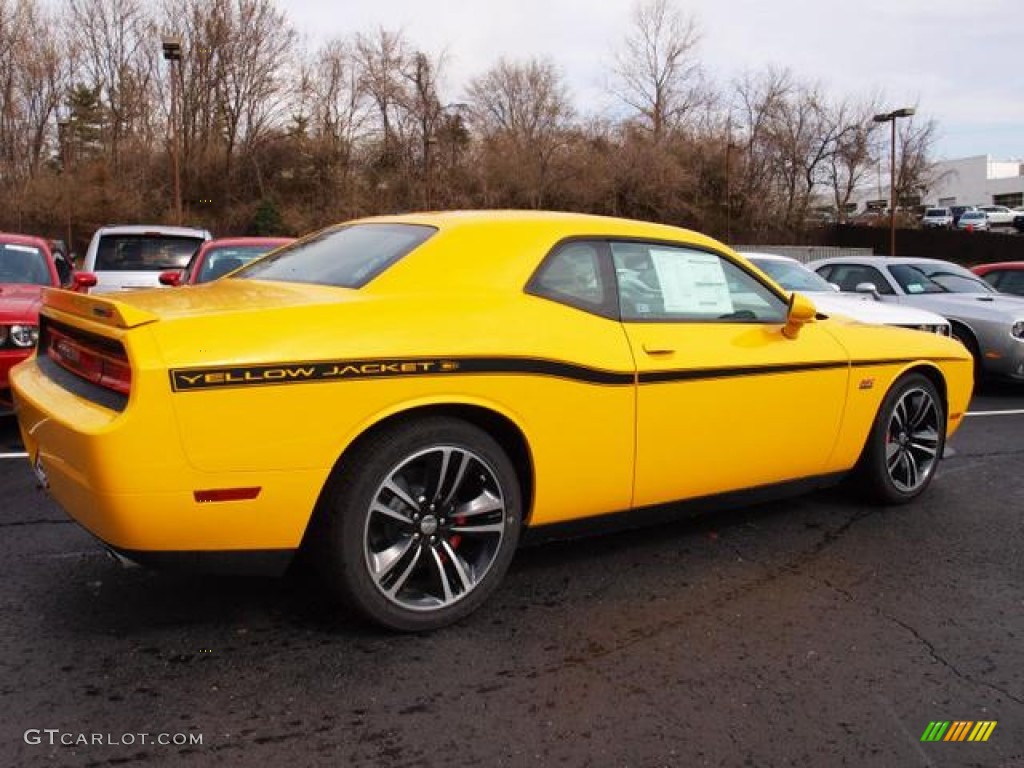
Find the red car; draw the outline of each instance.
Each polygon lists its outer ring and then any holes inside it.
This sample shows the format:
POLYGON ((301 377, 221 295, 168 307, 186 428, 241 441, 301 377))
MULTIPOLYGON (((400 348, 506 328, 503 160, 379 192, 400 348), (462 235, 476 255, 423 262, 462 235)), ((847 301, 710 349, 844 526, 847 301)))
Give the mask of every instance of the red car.
POLYGON ((982 277, 999 292, 1020 295, 1024 295, 1024 261, 1015 261, 978 265, 971 268, 972 272, 982 277))
POLYGON ((249 262, 278 247, 293 242, 294 238, 240 237, 217 239, 206 241, 195 254, 184 269, 167 271, 160 274, 159 280, 162 285, 176 286, 209 282, 237 269, 249 262))
POLYGON ((0 233, 0 410, 10 407, 9 369, 32 354, 38 335, 38 317, 43 287, 58 287, 71 281, 70 270, 63 280, 47 240, 38 237, 16 234, 0 233))

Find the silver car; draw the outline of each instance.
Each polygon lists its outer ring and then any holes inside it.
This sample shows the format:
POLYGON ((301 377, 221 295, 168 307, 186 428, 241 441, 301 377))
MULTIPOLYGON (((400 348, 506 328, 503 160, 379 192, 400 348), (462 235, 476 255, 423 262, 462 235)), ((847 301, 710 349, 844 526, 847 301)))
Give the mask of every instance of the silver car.
POLYGON ((951 327, 945 317, 923 309, 879 302, 870 294, 845 294, 795 259, 780 255, 752 252, 740 252, 745 258, 771 277, 786 291, 799 292, 811 299, 819 311, 829 315, 840 314, 863 323, 889 325, 930 332, 951 336, 951 327))
POLYGON ((809 262, 809 267, 845 292, 864 292, 874 294, 883 301, 927 309, 942 315, 951 322, 953 336, 961 341, 974 356, 976 374, 1024 381, 1024 298, 999 293, 983 280, 959 265, 936 259, 905 257, 835 257, 809 262))
POLYGON ((959 217, 955 227, 959 230, 987 231, 991 229, 988 216, 984 211, 978 210, 966 211, 959 217))

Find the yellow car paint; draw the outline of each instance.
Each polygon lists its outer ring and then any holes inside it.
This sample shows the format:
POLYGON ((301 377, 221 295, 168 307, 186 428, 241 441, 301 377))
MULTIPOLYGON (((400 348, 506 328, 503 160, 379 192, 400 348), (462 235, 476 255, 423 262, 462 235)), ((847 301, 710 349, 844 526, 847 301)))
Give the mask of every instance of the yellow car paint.
POLYGON ((525 292, 524 288, 548 251, 570 237, 653 240, 711 251, 746 268, 742 258, 710 238, 674 227, 602 217, 533 212, 455 212, 374 218, 370 221, 421 224, 437 228, 436 234, 360 289, 231 278, 201 285, 84 298, 49 290, 41 314, 49 321, 122 344, 132 369, 131 391, 121 411, 103 406, 59 382, 37 356, 12 371, 13 393, 27 452, 45 471, 54 497, 75 519, 112 547, 135 551, 267 550, 297 548, 328 478, 356 440, 383 421, 430 408, 467 408, 496 415, 525 439, 532 497, 525 500, 529 526, 572 521, 643 506, 849 470, 856 463, 883 396, 896 379, 911 368, 928 369, 948 394, 948 412, 963 413, 970 396, 970 357, 959 343, 925 333, 832 320, 806 322, 788 339, 783 324, 620 322, 525 292), (196 501, 197 490, 259 487, 257 498, 219 502, 196 501))

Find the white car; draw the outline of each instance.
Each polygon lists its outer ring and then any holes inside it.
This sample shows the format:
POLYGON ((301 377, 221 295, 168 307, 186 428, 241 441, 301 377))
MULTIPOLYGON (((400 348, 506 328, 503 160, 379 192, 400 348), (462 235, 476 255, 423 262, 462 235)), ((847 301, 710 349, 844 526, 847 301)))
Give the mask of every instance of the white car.
POLYGON ((953 212, 947 207, 936 207, 927 209, 921 221, 922 227, 926 229, 931 228, 940 228, 947 229, 952 228, 954 222, 953 212))
POLYGON ((1013 210, 1005 206, 999 205, 984 205, 978 206, 978 210, 985 212, 990 226, 1008 226, 1012 225, 1015 214, 1013 210))
POLYGON ((800 293, 811 299, 819 311, 827 315, 840 314, 863 323, 890 325, 937 333, 948 336, 952 334, 950 323, 942 316, 924 309, 881 303, 868 293, 852 294, 840 293, 838 287, 831 284, 795 259, 775 254, 740 252, 744 257, 768 275, 785 290, 800 293))
POLYGON ((161 225, 120 225, 101 227, 94 233, 84 257, 82 272, 96 276, 90 292, 99 293, 130 289, 160 287, 159 276, 163 271, 184 268, 203 242, 212 238, 209 230, 161 225))

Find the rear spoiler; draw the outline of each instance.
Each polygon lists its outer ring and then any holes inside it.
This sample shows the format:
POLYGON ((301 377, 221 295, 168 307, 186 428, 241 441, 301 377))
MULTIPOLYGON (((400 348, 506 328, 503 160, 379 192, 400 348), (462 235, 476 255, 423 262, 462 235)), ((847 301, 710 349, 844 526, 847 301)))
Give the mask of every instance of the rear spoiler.
POLYGON ((114 299, 53 288, 44 288, 42 296, 43 307, 57 310, 64 313, 85 318, 98 323, 117 328, 128 329, 156 321, 158 317, 152 313, 114 299))

